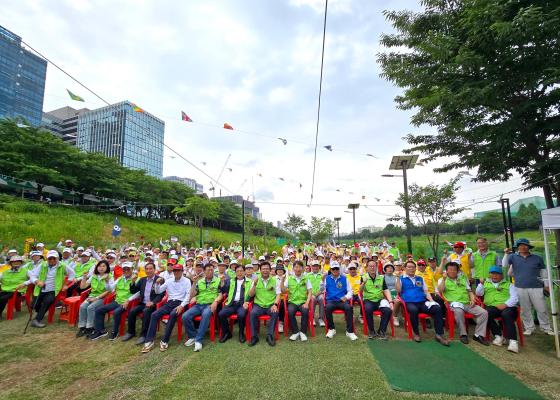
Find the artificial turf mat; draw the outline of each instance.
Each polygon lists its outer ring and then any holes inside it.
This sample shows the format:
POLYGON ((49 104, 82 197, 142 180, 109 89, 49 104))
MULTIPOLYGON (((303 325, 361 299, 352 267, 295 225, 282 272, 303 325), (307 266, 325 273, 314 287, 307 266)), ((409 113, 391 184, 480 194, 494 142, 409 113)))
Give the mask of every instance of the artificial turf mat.
POLYGON ((400 391, 424 393, 443 393, 459 395, 467 395, 505 397, 515 399, 542 399, 542 397, 519 381, 464 345, 454 342, 447 348, 434 341, 427 341, 420 343, 409 341, 391 341, 385 342, 369 341, 370 350, 378 362, 393 390, 400 391))

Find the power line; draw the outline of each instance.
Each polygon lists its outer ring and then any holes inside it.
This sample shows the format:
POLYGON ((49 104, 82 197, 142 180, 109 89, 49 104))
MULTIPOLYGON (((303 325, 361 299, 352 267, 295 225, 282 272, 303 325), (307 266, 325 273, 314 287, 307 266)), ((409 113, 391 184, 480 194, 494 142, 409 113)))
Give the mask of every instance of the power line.
POLYGON ((310 204, 313 200, 316 168, 318 140, 320 117, 321 100, 322 90, 323 72, 324 60, 325 46, 326 30, 327 18, 328 4, 328 0, 325 0, 325 6, 323 26, 323 31, 322 50, 321 59, 320 78, 318 99, 317 118, 316 129, 315 142, 314 153, 313 168, 312 183, 310 199, 310 204))

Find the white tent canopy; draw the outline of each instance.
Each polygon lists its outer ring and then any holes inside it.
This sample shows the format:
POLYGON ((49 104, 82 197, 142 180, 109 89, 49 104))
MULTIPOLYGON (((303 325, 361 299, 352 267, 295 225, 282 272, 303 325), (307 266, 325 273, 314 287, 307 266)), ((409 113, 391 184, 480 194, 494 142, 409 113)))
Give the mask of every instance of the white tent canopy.
POLYGON ((548 240, 548 233, 552 230, 560 229, 560 207, 555 208, 548 209, 541 211, 544 240, 547 274, 549 278, 550 286, 550 295, 552 319, 555 336, 556 355, 560 359, 560 346, 558 334, 557 309, 554 286, 560 282, 554 282, 554 277, 552 274, 552 267, 550 259, 550 254, 548 240))

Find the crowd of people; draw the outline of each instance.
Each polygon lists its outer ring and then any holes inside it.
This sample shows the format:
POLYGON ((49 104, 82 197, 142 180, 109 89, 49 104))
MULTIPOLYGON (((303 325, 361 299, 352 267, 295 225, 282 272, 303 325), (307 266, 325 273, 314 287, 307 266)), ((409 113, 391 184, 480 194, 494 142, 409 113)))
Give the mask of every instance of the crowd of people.
POLYGON ((160 241, 159 246, 132 243, 120 248, 105 249, 77 246, 69 239, 60 241, 56 248, 48 250, 39 242, 27 254, 21 255, 14 249, 5 252, 5 266, 0 267, 0 317, 10 299, 22 300, 29 292, 31 327, 45 328, 44 318, 51 307, 67 307, 65 299, 80 297, 76 337, 129 341, 134 338, 145 354, 154 348, 160 323, 166 323, 158 345, 161 351, 167 350, 177 321, 186 334, 185 346, 201 352, 206 333, 211 329, 218 331, 220 344, 233 338, 231 323, 237 321, 239 342, 254 346, 259 342, 259 325, 266 322, 266 343, 275 346, 278 332, 289 330, 289 340, 307 342, 310 327, 325 327, 326 338, 332 339, 337 333, 333 313, 344 314, 346 336, 352 341, 357 340, 355 324, 365 324, 368 339, 388 340, 387 327, 405 325, 413 341, 420 342, 419 319, 427 317, 435 332, 435 340, 445 346, 450 346, 444 330, 456 326, 461 343, 469 343, 468 320, 472 319, 475 325, 472 340, 483 345, 507 346, 508 351, 519 353, 518 335, 530 336, 535 330, 534 309, 541 331, 552 335, 545 295, 550 290, 542 257, 530 252, 533 247, 527 239, 518 239, 513 249, 505 249, 503 258, 488 248, 488 241, 481 237, 476 241, 477 251, 470 250, 464 242, 450 243, 451 251, 445 251, 439 263, 436 258, 416 259, 410 254, 402 255, 395 243, 362 242, 353 246, 305 243, 300 249, 287 244, 278 252, 259 254, 248 248, 244 254, 238 241, 227 247, 188 248, 173 240, 160 241), (517 331, 516 323, 519 313, 524 327, 522 332, 517 331), (124 317, 127 331, 120 337, 119 330, 124 317), (105 325, 108 314, 114 318, 109 331, 105 325), (374 315, 381 317, 376 329, 374 315))

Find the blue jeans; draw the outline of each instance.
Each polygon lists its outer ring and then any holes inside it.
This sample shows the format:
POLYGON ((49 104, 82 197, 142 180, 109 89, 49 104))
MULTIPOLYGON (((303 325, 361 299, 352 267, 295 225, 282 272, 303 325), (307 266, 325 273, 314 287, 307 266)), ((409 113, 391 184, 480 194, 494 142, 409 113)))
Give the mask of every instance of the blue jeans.
POLYGON ((258 330, 259 322, 258 317, 262 315, 269 315, 270 317, 269 323, 267 327, 267 335, 274 336, 276 324, 278 319, 278 312, 271 312, 271 306, 267 308, 263 308, 255 304, 254 304, 251 311, 250 315, 251 333, 252 337, 258 337, 258 330))
POLYGON ((194 338, 195 342, 202 343, 205 334, 208 329, 212 315, 210 304, 194 304, 182 317, 183 324, 189 338, 194 338), (201 320, 199 325, 198 332, 194 326, 194 317, 201 315, 201 320))
POLYGON ((120 325, 122 314, 127 310, 115 301, 114 301, 96 309, 95 313, 94 326, 94 330, 101 331, 105 330, 104 322, 106 314, 111 311, 114 311, 113 316, 114 323, 113 326, 113 332, 118 333, 120 325))

